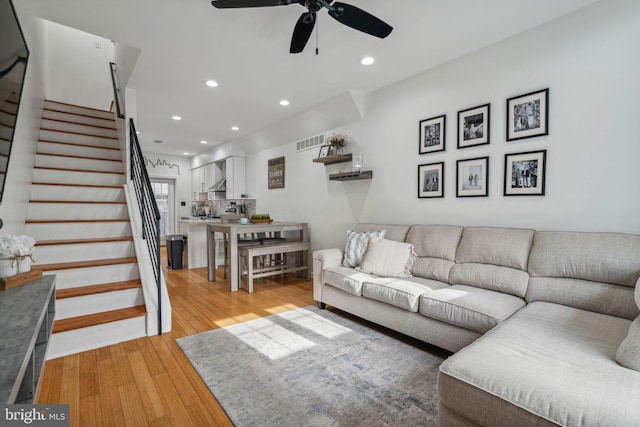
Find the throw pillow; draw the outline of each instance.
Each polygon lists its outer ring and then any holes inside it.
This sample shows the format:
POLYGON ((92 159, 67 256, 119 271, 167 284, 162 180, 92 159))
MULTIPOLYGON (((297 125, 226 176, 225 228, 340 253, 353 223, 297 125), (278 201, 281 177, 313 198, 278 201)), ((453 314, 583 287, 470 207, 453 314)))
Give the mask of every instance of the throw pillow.
POLYGON ((413 244, 400 242, 378 238, 371 238, 360 265, 356 270, 363 272, 385 277, 411 277, 411 268, 416 258, 413 244))
POLYGON ((374 237, 379 238, 384 238, 386 230, 382 230, 371 232, 359 232, 348 230, 347 233, 347 240, 345 248, 344 257, 342 264, 345 267, 355 268, 359 266, 362 256, 365 252, 370 238, 374 237))
POLYGON ((616 354, 616 361, 621 365, 632 370, 640 371, 640 315, 632 322, 627 335, 618 348, 616 354))

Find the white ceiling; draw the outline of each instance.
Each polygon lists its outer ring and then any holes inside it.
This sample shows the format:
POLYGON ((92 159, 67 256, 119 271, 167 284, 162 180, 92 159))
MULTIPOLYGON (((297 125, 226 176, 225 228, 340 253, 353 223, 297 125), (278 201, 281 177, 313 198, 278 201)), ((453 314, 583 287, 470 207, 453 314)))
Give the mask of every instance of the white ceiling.
POLYGON ((137 125, 144 150, 181 155, 184 151, 192 155, 209 150, 216 144, 241 138, 349 91, 365 94, 571 12, 597 0, 349 0, 345 2, 366 10, 395 27, 390 36, 382 40, 346 27, 332 19, 325 11, 319 13, 319 55, 315 56, 315 33, 303 53, 294 56, 288 53, 291 34, 297 19, 306 10, 299 5, 262 8, 218 10, 205 0, 13 0, 20 11, 141 49, 140 57, 129 84, 137 93, 137 125), (376 63, 369 67, 361 66, 359 59, 368 55, 374 56, 376 63), (204 83, 208 78, 219 82, 218 88, 207 88, 204 83), (287 108, 279 105, 281 98, 291 102, 287 108), (184 119, 179 122, 171 120, 171 115, 180 115, 184 119), (164 144, 153 144, 153 140, 163 140, 164 144), (231 126, 238 126, 240 131, 232 131, 231 126))

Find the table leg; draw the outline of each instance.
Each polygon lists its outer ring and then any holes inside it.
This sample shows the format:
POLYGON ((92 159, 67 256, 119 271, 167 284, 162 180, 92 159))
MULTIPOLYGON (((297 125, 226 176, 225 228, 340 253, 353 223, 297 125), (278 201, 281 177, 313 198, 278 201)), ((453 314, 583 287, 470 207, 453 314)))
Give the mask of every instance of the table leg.
POLYGON ((239 273, 238 264, 238 238, 237 233, 233 232, 228 235, 229 243, 229 275, 230 291, 234 292, 238 291, 238 277, 239 273))
POLYGON ((208 271, 208 281, 216 281, 216 265, 215 236, 215 232, 211 231, 207 231, 207 257, 208 263, 207 261, 208 271))

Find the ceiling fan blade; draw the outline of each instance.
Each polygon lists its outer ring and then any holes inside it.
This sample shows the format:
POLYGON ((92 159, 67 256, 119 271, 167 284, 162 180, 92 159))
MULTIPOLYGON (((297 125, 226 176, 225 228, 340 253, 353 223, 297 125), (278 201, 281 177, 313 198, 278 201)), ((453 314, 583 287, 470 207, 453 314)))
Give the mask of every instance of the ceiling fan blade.
POLYGON ((277 6, 288 5, 298 1, 294 0, 217 0, 211 2, 213 7, 220 8, 237 8, 260 7, 277 6))
POLYGON ((316 20, 316 13, 305 12, 299 18, 294 29, 290 49, 290 53, 299 53, 303 51, 314 29, 316 20))
POLYGON ((328 14, 343 24, 360 31, 380 38, 385 38, 392 32, 393 28, 383 21, 363 10, 351 5, 339 2, 331 4, 331 9, 328 14))

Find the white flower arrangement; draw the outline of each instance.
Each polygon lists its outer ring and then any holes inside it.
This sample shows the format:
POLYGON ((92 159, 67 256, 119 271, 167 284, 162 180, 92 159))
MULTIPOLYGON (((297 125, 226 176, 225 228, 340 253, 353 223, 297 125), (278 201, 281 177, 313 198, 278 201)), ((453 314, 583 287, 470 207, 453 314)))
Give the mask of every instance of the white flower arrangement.
POLYGON ((25 256, 31 256, 35 243, 35 239, 30 236, 24 235, 0 235, 0 258, 9 258, 25 256))

